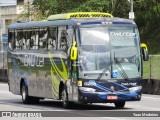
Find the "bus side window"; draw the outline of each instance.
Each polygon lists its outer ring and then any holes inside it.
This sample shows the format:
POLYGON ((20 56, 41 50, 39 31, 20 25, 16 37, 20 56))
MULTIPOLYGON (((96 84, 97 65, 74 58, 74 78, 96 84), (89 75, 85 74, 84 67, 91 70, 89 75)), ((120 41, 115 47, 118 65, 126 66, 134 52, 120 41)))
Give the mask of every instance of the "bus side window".
POLYGON ((30 49, 30 38, 31 34, 30 36, 30 30, 26 30, 25 37, 25 39, 26 43, 25 41, 26 47, 26 49, 30 49))
POLYGON ((38 36, 39 37, 38 33, 38 29, 32 29, 31 33, 30 44, 30 48, 33 49, 38 49, 38 38, 39 40, 38 36))
POLYGON ((47 28, 43 28, 39 30, 39 48, 46 48, 47 44, 48 32, 47 28))
POLYGON ((57 27, 52 27, 48 29, 49 34, 48 39, 48 49, 56 49, 57 37, 57 27))
POLYGON ((17 30, 15 30, 15 35, 14 33, 15 37, 15 48, 16 50, 19 46, 19 44, 17 36, 17 30))
POLYGON ((22 36, 23 34, 22 41, 22 49, 27 49, 27 43, 26 34, 27 36, 26 32, 27 34, 26 30, 23 30, 22 36))
POLYGON ((58 49, 65 50, 66 50, 67 46, 66 33, 66 26, 60 26, 58 29, 58 49))
POLYGON ((14 30, 9 30, 9 42, 8 46, 9 44, 8 48, 12 50, 14 49, 14 42, 15 44, 14 39, 14 30))
POLYGON ((16 49, 22 49, 22 44, 23 34, 23 30, 19 29, 15 31, 15 39, 16 49))

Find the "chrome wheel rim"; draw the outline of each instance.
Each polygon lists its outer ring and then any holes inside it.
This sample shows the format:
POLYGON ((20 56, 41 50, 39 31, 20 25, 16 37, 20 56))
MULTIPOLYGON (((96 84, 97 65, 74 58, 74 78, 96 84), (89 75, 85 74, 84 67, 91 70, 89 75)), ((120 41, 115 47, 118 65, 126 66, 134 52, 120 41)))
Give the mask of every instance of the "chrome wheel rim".
POLYGON ((23 84, 22 89, 22 99, 25 100, 26 98, 25 86, 23 84))

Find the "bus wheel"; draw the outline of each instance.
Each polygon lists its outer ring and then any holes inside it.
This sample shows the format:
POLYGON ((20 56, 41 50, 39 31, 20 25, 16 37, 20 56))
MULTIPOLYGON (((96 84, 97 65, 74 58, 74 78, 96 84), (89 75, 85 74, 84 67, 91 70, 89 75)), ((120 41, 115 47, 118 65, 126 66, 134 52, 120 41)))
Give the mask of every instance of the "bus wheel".
POLYGON ((125 102, 118 102, 114 103, 116 108, 124 108, 125 104, 125 102))
POLYGON ((68 95, 66 87, 64 87, 61 94, 61 98, 63 102, 63 108, 68 109, 66 108, 70 108, 69 107, 68 95))
POLYGON ((28 97, 28 88, 23 82, 22 85, 21 90, 22 100, 24 104, 29 104, 31 100, 30 97, 29 95, 28 97))

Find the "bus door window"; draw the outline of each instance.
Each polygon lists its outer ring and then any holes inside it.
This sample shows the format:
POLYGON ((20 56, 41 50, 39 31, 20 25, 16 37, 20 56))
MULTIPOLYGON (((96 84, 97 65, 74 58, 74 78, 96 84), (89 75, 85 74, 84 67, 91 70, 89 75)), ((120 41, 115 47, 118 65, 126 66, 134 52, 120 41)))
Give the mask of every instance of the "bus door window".
POLYGON ((58 49, 65 50, 66 50, 67 46, 66 33, 66 26, 60 26, 58 29, 58 49))
POLYGON ((40 29, 39 32, 39 48, 46 48, 47 46, 47 44, 48 32, 47 28, 42 28, 44 29, 40 29))
POLYGON ((48 29, 49 36, 48 37, 48 49, 56 49, 57 37, 57 27, 52 27, 48 29))
POLYGON ((73 30, 72 26, 68 26, 67 30, 66 31, 66 35, 67 43, 69 47, 72 45, 73 39, 75 39, 74 32, 74 28, 73 30))
POLYGON ((66 37, 68 50, 67 52, 69 56, 70 53, 70 51, 73 41, 74 39, 75 41, 75 36, 73 27, 72 26, 68 26, 67 30, 66 31, 66 37))

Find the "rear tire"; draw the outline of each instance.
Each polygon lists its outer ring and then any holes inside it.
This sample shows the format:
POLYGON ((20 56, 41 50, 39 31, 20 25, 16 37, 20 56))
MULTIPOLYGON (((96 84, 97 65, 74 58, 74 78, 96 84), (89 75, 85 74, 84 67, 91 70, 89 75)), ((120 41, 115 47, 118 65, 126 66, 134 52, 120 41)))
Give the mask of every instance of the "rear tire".
POLYGON ((29 104, 33 103, 38 104, 39 102, 39 98, 37 97, 32 97, 28 95, 28 88, 24 83, 23 81, 21 88, 21 90, 22 102, 25 104, 29 104))
POLYGON ((23 102, 25 104, 29 104, 31 101, 31 99, 29 95, 28 94, 28 88, 24 83, 23 81, 21 88, 22 103, 23 102))
POLYGON ((118 102, 114 103, 116 108, 124 108, 125 104, 125 102, 118 102))

